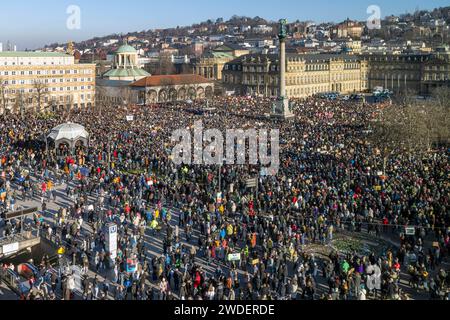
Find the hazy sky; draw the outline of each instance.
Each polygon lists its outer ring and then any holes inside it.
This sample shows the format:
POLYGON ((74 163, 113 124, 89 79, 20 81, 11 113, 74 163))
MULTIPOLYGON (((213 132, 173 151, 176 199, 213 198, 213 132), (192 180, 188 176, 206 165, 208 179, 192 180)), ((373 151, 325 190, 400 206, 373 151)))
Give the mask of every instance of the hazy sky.
POLYGON ((86 40, 95 36, 101 36, 113 33, 124 33, 149 29, 182 26, 221 17, 228 19, 234 14, 254 17, 259 16, 267 19, 276 20, 280 18, 285 18, 289 20, 340 21, 348 17, 360 20, 366 20, 369 15, 366 12, 369 5, 378 5, 381 9, 382 16, 412 12, 417 8, 426 9, 450 5, 450 0, 270 0, 126 0, 23 0, 19 1, 1 1, 0 12, 0 42, 5 43, 9 40, 18 45, 19 50, 36 48, 48 43, 86 40), (68 30, 67 25, 68 15, 67 8, 71 5, 78 5, 81 11, 81 30, 68 30))

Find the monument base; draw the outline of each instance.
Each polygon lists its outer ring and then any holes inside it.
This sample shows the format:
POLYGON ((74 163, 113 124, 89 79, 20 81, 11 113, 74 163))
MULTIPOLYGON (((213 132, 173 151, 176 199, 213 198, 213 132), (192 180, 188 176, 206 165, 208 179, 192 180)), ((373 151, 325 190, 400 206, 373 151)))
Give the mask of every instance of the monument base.
POLYGON ((271 118, 272 118, 285 120, 294 118, 296 116, 291 112, 289 104, 289 99, 285 97, 282 97, 277 100, 274 104, 273 113, 272 111, 271 118))

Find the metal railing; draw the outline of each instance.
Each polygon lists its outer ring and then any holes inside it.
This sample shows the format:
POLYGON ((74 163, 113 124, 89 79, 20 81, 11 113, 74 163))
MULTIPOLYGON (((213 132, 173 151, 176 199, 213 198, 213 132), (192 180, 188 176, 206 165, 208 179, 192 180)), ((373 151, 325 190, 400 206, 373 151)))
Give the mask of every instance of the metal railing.
POLYGON ((20 296, 21 292, 19 285, 19 281, 16 275, 8 269, 0 268, 0 282, 2 282, 6 284, 13 292, 19 296, 20 296))
POLYGON ((22 232, 6 236, 7 237, 0 238, 0 246, 6 245, 11 243, 20 242, 31 240, 37 238, 39 238, 39 231, 40 230, 32 228, 34 229, 27 231, 22 231, 22 232))

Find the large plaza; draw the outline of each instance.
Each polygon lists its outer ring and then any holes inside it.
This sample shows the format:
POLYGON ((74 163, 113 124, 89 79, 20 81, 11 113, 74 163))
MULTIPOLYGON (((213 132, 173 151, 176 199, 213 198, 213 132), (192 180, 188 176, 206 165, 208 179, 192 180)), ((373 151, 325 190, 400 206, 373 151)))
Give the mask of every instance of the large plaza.
POLYGON ((62 274, 53 292, 51 278, 27 294, 27 298, 50 299, 232 299, 437 299, 446 287, 441 273, 447 271, 448 222, 445 217, 447 188, 446 183, 447 157, 445 149, 437 149, 420 158, 402 153, 393 154, 387 164, 368 142, 367 128, 372 118, 387 105, 317 99, 293 100, 295 119, 288 122, 261 117, 259 112, 252 111, 256 105, 270 113, 271 103, 268 98, 216 98, 206 103, 205 99, 190 103, 162 104, 124 109, 111 107, 87 114, 79 111, 42 118, 29 117, 24 121, 17 116, 2 122, 2 172, 6 172, 2 185, 7 192, 2 205, 9 211, 37 207, 37 213, 22 222, 11 220, 2 226, 5 237, 26 229, 39 230, 41 237, 56 249, 64 247, 64 255, 55 260, 56 252, 47 252, 48 257, 34 263, 42 275, 50 274, 48 261, 54 261, 51 268, 65 267, 77 272, 62 274), (259 176, 258 192, 246 186, 247 180, 259 174, 258 166, 177 166, 171 160, 171 133, 178 128, 189 127, 201 119, 205 128, 246 128, 251 125, 280 129, 280 172, 275 176, 259 176), (89 144, 72 149, 66 144, 54 149, 37 140, 42 132, 48 132, 60 122, 67 119, 83 126, 89 134, 89 144), (117 257, 111 259, 105 226, 111 223, 118 225, 117 257), (414 226, 415 236, 404 235, 407 225, 414 226), (412 193, 406 186, 412 182, 420 188, 412 193), (192 112, 202 110, 207 103, 209 112, 192 112))

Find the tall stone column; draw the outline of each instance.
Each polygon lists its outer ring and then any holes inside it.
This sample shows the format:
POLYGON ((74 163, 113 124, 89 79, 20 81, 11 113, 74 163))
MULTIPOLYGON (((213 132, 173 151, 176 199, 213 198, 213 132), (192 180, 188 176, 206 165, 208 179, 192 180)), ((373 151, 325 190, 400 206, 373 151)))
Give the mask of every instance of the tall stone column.
POLYGON ((279 76, 280 76, 279 83, 279 96, 276 102, 273 107, 272 117, 275 118, 286 120, 294 117, 294 114, 291 112, 290 107, 289 100, 287 96, 286 85, 286 45, 285 40, 287 36, 287 32, 286 27, 287 21, 283 18, 279 23, 279 34, 278 36, 280 44, 279 55, 279 61, 280 65, 279 67, 280 71, 279 76))
POLYGON ((286 44, 284 39, 280 39, 280 97, 287 97, 286 92, 286 44))

